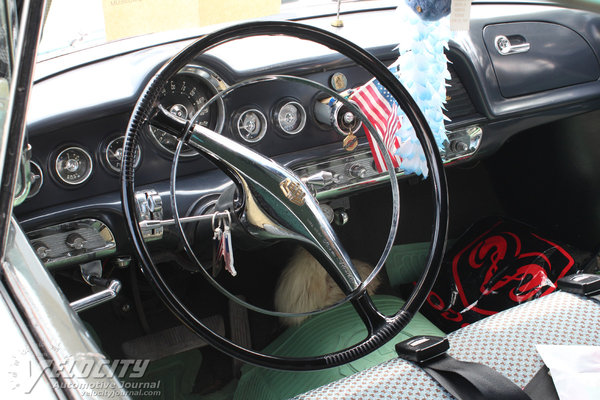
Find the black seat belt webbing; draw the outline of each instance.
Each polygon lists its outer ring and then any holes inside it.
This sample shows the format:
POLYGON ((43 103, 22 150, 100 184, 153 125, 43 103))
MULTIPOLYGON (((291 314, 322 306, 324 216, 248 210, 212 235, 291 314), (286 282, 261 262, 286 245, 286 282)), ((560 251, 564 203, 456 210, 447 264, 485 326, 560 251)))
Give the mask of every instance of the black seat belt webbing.
POLYGON ((548 367, 544 365, 536 374, 526 386, 523 390, 534 400, 559 400, 559 398, 551 376, 550 376, 548 367))
POLYGON ((396 351, 401 358, 414 362, 421 367, 444 388, 455 397, 460 400, 533 400, 525 391, 509 379, 493 369, 482 364, 457 360, 445 353, 449 348, 448 338, 433 336, 417 336, 396 344, 396 351))
POLYGON ((427 373, 431 376, 455 397, 462 400, 532 400, 531 397, 513 382, 493 369, 483 364, 461 361, 457 360, 446 354, 444 354, 426 362, 421 365, 427 373))

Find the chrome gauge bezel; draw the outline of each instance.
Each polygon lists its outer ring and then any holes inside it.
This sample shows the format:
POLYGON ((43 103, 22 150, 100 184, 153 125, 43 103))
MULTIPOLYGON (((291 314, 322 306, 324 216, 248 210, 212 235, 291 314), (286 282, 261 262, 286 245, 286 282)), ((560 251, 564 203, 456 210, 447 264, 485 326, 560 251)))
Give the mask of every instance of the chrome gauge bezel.
MULTIPOLYGON (((112 163, 109 156, 109 150, 114 143, 120 140, 124 143, 125 137, 123 136, 118 136, 109 141, 104 147, 103 151, 104 157, 104 161, 109 170, 113 172, 120 173, 121 168, 114 165, 112 163)), ((136 144, 135 153, 134 164, 134 168, 138 167, 141 161, 141 148, 139 144, 136 144)))
POLYGON ((306 124, 307 120, 307 116, 305 108, 298 101, 294 100, 287 99, 279 102, 273 114, 273 119, 278 129, 284 133, 288 135, 295 135, 301 132, 304 128, 306 124), (280 114, 282 109, 288 105, 292 105, 297 108, 299 114, 299 118, 300 122, 296 128, 292 130, 288 130, 282 126, 280 119, 280 114))
POLYGON ((54 166, 56 175, 62 183, 72 186, 80 185, 86 182, 92 174, 94 166, 92 158, 89 152, 82 148, 77 146, 72 146, 65 148, 59 152, 55 159, 54 166), (86 158, 88 163, 89 163, 89 167, 85 173, 79 178, 75 180, 69 180, 62 176, 60 169, 59 163, 63 154, 68 151, 76 151, 86 158))
MULTIPOLYGON (((224 80, 215 73, 209 69, 199 65, 191 64, 181 69, 177 74, 175 74, 171 79, 178 75, 194 75, 200 78, 201 81, 207 85, 212 92, 213 96, 229 87, 224 80)), ((215 103, 217 107, 217 118, 214 130, 218 133, 222 132, 225 121, 225 107, 222 98, 218 98, 215 103)), ((158 133, 155 128, 149 125, 148 130, 148 135, 153 143, 163 151, 169 154, 173 155, 175 151, 166 147, 157 137, 158 133)), ((200 154, 195 150, 192 149, 188 152, 181 152, 179 157, 186 158, 195 157, 200 154)))
POLYGON ((28 199, 33 197, 38 194, 42 187, 44 182, 44 177, 43 172, 39 164, 31 160, 30 161, 30 173, 32 177, 36 176, 40 177, 34 182, 32 180, 29 193, 27 197, 28 199), (36 174, 33 173, 35 169, 36 174))
POLYGON ((248 143, 257 143, 265 137, 267 131, 268 125, 268 121, 265 115, 262 111, 255 107, 251 107, 242 110, 238 113, 234 121, 234 126, 238 136, 248 143), (257 136, 253 138, 249 138, 244 135, 241 131, 240 124, 245 115, 249 113, 253 113, 257 115, 262 125, 261 129, 262 128, 257 136))

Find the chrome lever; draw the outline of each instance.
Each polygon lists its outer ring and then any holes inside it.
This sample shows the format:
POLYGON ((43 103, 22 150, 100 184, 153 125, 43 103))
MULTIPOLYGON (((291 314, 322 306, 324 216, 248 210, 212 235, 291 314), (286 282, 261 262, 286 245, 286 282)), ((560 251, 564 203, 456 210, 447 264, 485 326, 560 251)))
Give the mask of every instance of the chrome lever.
MULTIPOLYGON (((144 220, 137 222, 141 229, 154 229, 160 227, 175 225, 176 221, 173 219, 167 219, 165 220, 144 220)), ((180 223, 185 223, 205 221, 209 221, 213 219, 218 216, 223 216, 227 215, 223 212, 215 212, 217 213, 198 215, 192 216, 179 218, 180 223)))
POLYGON ((334 176, 332 172, 326 171, 320 171, 307 177, 301 178, 301 179, 305 184, 310 185, 317 186, 321 187, 326 186, 334 182, 334 176))
POLYGON ((106 289, 70 303, 71 308, 76 312, 80 312, 87 309, 91 308, 110 300, 116 297, 122 286, 120 281, 116 280, 111 280, 106 288, 106 289))
MULTIPOLYGON (((500 55, 509 55, 528 52, 530 49, 531 45, 525 41, 513 44, 509 38, 503 35, 497 35, 494 40, 495 47, 500 55)), ((513 39, 521 38, 523 37, 518 36, 514 36, 513 39)))
POLYGON ((79 312, 88 309, 112 299, 116 297, 122 286, 120 281, 116 280, 109 280, 101 278, 102 272, 102 265, 100 261, 96 260, 82 265, 80 267, 82 276, 85 282, 92 286, 104 287, 105 289, 83 298, 70 303, 71 308, 76 312, 79 312))

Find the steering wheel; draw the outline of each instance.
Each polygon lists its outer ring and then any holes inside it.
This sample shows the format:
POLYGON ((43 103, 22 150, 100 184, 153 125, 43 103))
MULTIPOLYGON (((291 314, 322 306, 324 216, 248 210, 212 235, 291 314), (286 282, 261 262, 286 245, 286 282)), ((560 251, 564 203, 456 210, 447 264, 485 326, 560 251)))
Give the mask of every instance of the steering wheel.
MULTIPOLYGON (((208 343, 231 356, 252 364, 278 369, 293 370, 314 370, 338 366, 360 358, 385 344, 404 328, 423 304, 435 281, 441 265, 446 239, 448 219, 447 185, 443 165, 432 133, 422 113, 407 91, 386 67, 371 54, 345 39, 324 30, 296 23, 272 21, 241 24, 207 35, 189 46, 165 64, 148 83, 138 100, 131 116, 125 138, 121 180, 121 197, 128 228, 144 273, 156 292, 172 313, 208 343), (411 295, 402 308, 392 316, 385 316, 378 312, 366 290, 369 279, 362 282, 348 255, 309 189, 293 172, 256 152, 207 128, 173 116, 158 105, 158 96, 165 83, 197 55, 226 42, 258 35, 285 35, 319 43, 347 57, 370 73, 391 93, 408 117, 422 145, 429 167, 435 211, 430 247, 425 268, 411 295), (321 263, 351 302, 367 329, 367 337, 354 345, 332 353, 308 357, 282 357, 263 353, 242 347, 210 330, 179 300, 161 276, 148 251, 137 219, 134 183, 135 148, 139 137, 149 122, 177 136, 220 167, 236 182, 243 200, 240 222, 249 233, 262 240, 293 240, 307 247, 321 263), (297 195, 288 198, 291 189, 297 195)), ((398 186, 389 154, 383 151, 390 176, 395 204, 390 238, 374 273, 384 264, 394 239, 398 222, 399 199, 398 186)), ((374 128, 367 126, 374 133, 374 128)))

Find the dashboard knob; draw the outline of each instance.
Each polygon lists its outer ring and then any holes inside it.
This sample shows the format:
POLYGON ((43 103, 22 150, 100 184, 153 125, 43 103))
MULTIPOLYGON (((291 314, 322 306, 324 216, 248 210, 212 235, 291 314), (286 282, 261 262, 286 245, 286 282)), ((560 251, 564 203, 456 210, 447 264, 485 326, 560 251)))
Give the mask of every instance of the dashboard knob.
POLYGON ((48 257, 49 256, 51 252, 50 248, 48 248, 46 244, 42 242, 35 242, 34 244, 33 242, 33 247, 37 255, 40 259, 44 259, 48 257))
POLYGON ((75 233, 71 233, 73 234, 68 235, 66 239, 65 240, 65 244, 69 247, 76 250, 80 250, 84 248, 87 241, 79 234, 75 233))
POLYGON ((363 166, 359 164, 355 164, 350 167, 348 171, 350 175, 354 178, 356 178, 363 179, 367 177, 367 169, 363 166))
POLYGON ((330 223, 334 220, 335 213, 332 207, 327 204, 321 204, 319 205, 325 216, 330 223))
POLYGON ((350 125, 354 122, 356 118, 354 114, 351 112, 349 111, 345 113, 344 114, 342 118, 342 119, 345 124, 350 125))
POLYGON ((342 209, 336 209, 334 212, 334 221, 338 226, 342 226, 346 224, 349 220, 349 215, 346 210, 342 209))
POLYGON ((457 140, 451 142, 450 147, 451 150, 457 153, 462 153, 466 152, 469 148, 468 144, 463 141, 459 140, 457 140))

